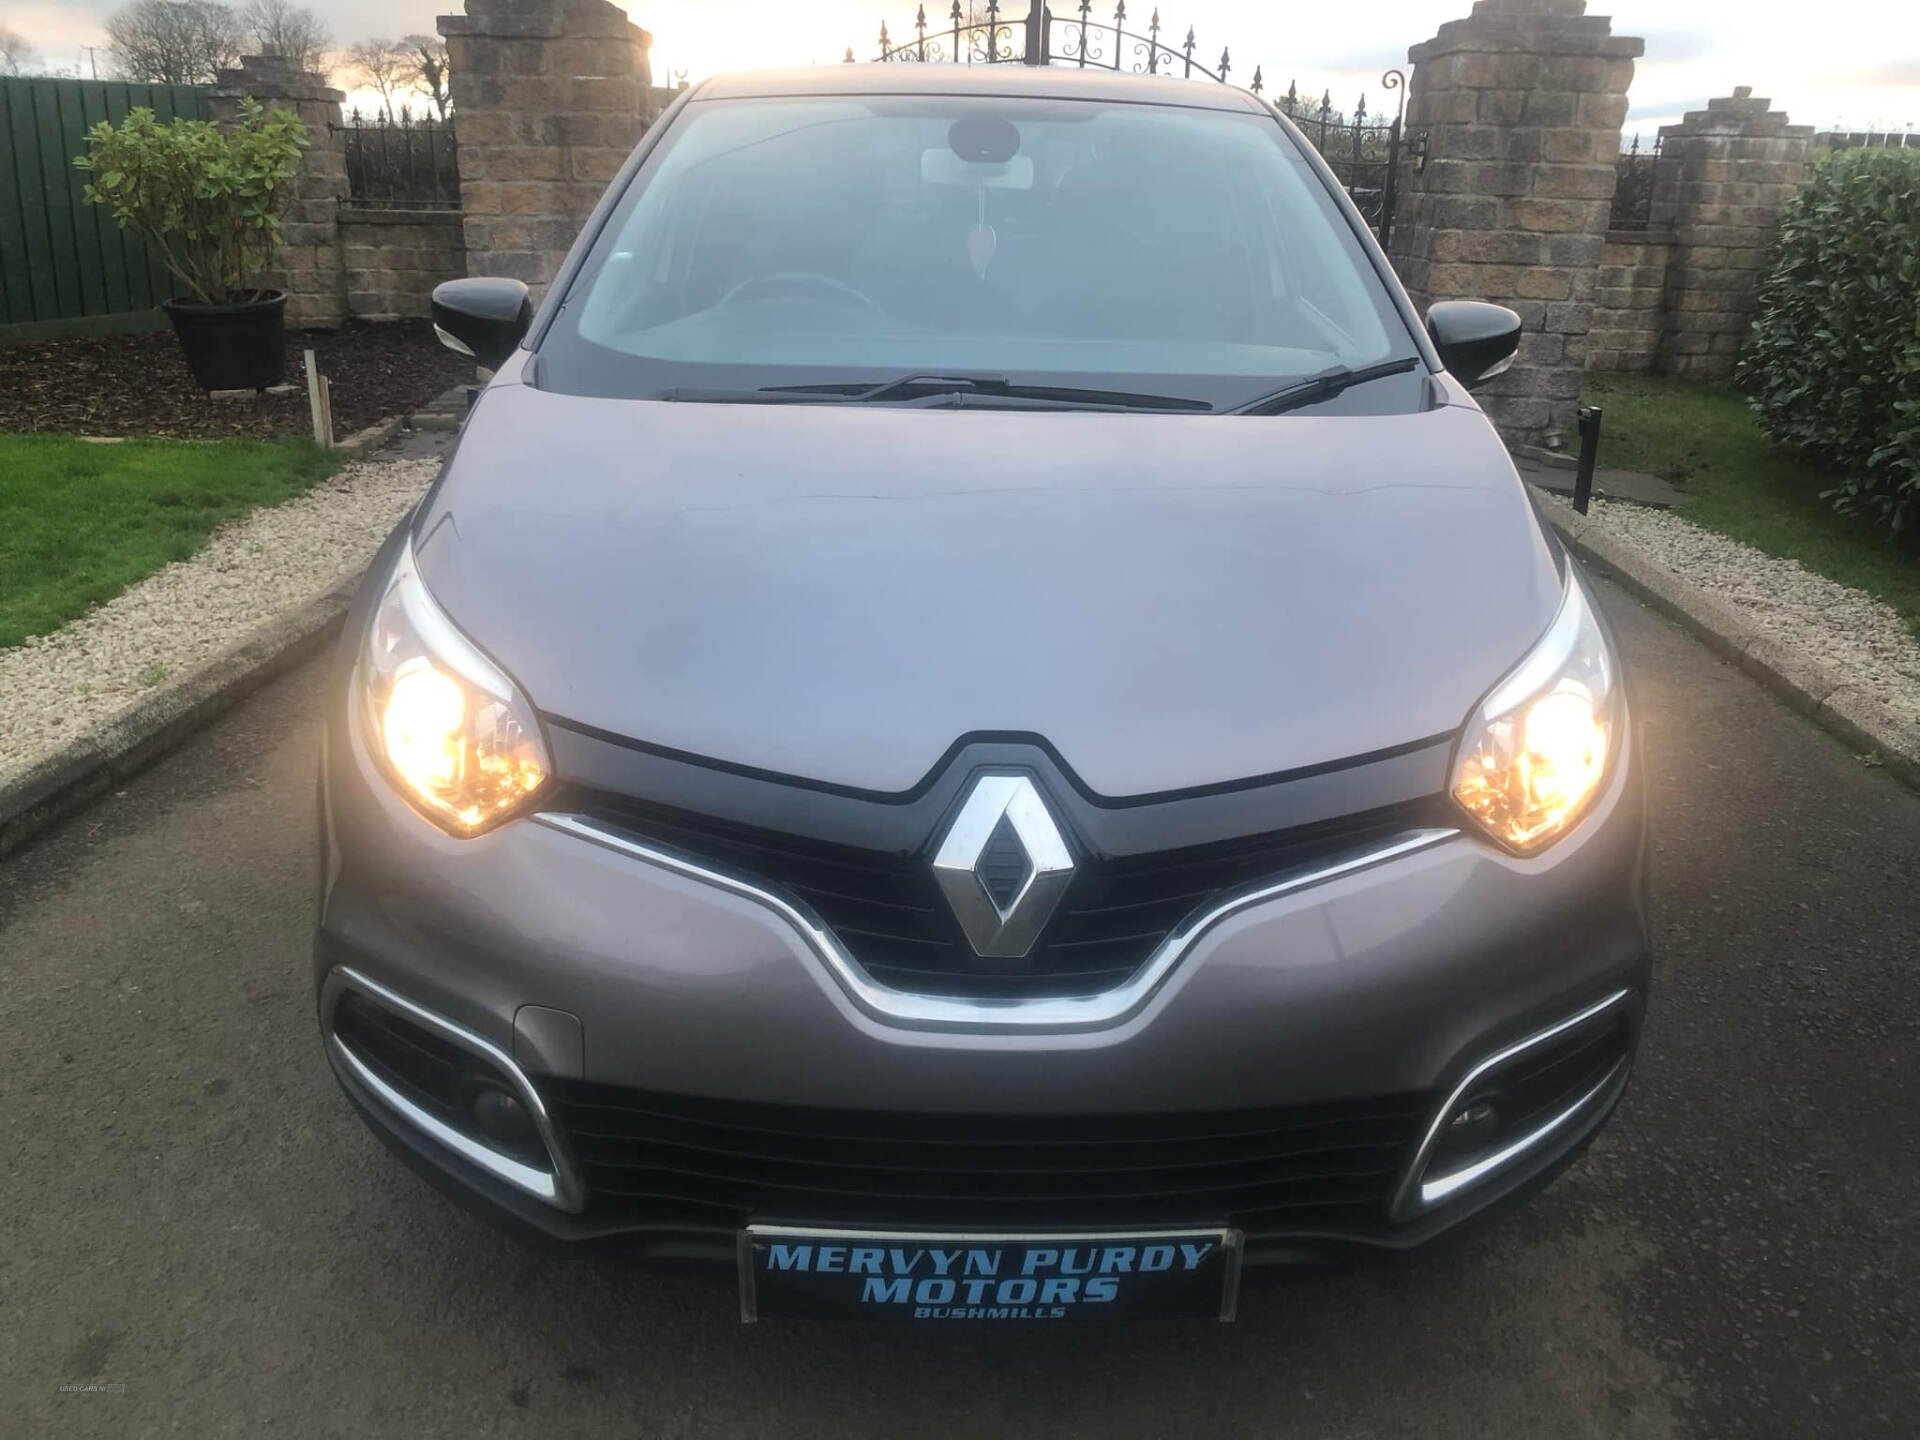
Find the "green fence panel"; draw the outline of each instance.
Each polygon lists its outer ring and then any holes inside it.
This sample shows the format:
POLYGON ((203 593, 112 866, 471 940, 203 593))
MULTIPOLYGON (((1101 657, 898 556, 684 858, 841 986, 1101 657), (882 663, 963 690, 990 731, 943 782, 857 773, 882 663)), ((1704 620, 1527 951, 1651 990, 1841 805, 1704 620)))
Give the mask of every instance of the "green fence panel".
MULTIPOLYGON (((91 224, 94 252, 98 255, 99 275, 107 313, 125 312, 137 308, 128 277, 125 246, 120 228, 100 206, 85 206, 91 224)), ((100 89, 76 84, 77 124, 82 135, 94 125, 108 119, 106 96, 100 89)), ((88 177, 76 169, 73 174, 83 187, 88 177)))
POLYGON ((61 318, 101 313, 88 307, 82 276, 88 268, 79 249, 80 215, 69 185, 72 156, 65 151, 59 103, 60 81, 50 80, 34 83, 33 106, 41 152, 42 181, 46 194, 50 247, 53 258, 56 314, 61 318))
POLYGON ((13 140, 14 171, 23 248, 21 280, 27 292, 26 311, 9 317, 13 323, 59 318, 55 292, 54 263, 47 215, 48 203, 43 181, 32 82, 13 81, 0 88, 13 140))
POLYGON ((0 324, 15 323, 22 317, 32 318, 32 296, 27 271, 25 222, 17 180, 14 140, 10 113, 4 95, 0 93, 0 324))
POLYGON ((172 278, 154 247, 140 236, 122 231, 107 213, 84 202, 86 175, 71 164, 85 149, 85 132, 100 120, 118 124, 133 107, 148 106, 162 124, 178 116, 197 118, 207 113, 205 87, 0 76, 0 339, 17 338, 25 326, 35 338, 61 333, 66 321, 74 333, 104 333, 122 316, 127 329, 148 328, 153 322, 152 309, 173 292, 172 278))

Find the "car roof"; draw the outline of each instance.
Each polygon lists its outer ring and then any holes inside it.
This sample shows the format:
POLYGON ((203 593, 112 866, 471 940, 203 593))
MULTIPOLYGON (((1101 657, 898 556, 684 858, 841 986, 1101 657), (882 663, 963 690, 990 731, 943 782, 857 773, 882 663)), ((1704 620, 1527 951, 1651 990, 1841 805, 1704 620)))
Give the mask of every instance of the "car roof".
POLYGON ((1271 107, 1240 87, 1205 79, 1180 79, 1121 73, 1101 68, 1059 65, 1037 66, 1005 62, 974 65, 949 63, 837 64, 719 74, 699 84, 690 98, 701 100, 786 96, 893 95, 901 94, 1014 96, 1166 105, 1271 114, 1271 107))

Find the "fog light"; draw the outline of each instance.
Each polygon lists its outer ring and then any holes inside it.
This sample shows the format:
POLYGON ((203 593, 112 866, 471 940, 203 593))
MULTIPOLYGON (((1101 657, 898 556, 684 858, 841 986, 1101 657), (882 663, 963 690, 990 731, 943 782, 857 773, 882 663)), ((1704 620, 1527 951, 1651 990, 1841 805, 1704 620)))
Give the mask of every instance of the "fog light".
POLYGON ((482 1135, 509 1151, 539 1150, 543 1148, 531 1116, 518 1097, 489 1084, 477 1090, 469 1104, 469 1110, 475 1125, 482 1135))
POLYGON ((1470 1158, 1489 1148, 1500 1130, 1499 1113, 1491 1100, 1482 1099, 1469 1102, 1456 1111, 1443 1129, 1436 1145, 1430 1167, 1441 1168, 1446 1164, 1470 1158))

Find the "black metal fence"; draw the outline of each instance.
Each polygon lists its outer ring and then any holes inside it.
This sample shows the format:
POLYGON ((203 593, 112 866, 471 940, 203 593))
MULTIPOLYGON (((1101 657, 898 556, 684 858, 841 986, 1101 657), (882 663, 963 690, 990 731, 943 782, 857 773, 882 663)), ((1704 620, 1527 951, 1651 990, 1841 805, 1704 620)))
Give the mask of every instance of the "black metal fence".
POLYGON ((1396 197, 1402 136, 1405 75, 1391 69, 1380 77, 1383 89, 1400 93, 1399 104, 1391 115, 1382 110, 1370 112, 1364 93, 1351 114, 1334 110, 1329 90, 1316 102, 1299 98, 1294 83, 1276 104, 1314 144, 1384 244, 1389 237, 1396 197))
MULTIPOLYGON (((911 39, 896 40, 882 22, 875 62, 1056 65, 1228 83, 1236 65, 1226 45, 1214 61, 1191 26, 1178 44, 1165 41, 1157 7, 1153 8, 1145 31, 1128 30, 1127 0, 1116 0, 1111 20, 1095 19, 1093 0, 1072 0, 1067 18, 1054 15, 1044 0, 1012 0, 1005 14, 999 0, 988 0, 984 7, 953 0, 944 25, 930 24, 924 3, 918 8, 911 39)), ((1382 77, 1382 87, 1398 96, 1391 118, 1382 110, 1370 111, 1364 94, 1351 114, 1334 110, 1329 91, 1318 104, 1300 99, 1293 84, 1277 104, 1314 144, 1352 196, 1384 246, 1393 222, 1402 141, 1405 96, 1403 72, 1389 69, 1382 77)), ((1258 63, 1245 88, 1260 97, 1268 84, 1258 63)), ((844 62, 855 63, 854 49, 846 48, 844 62)))
POLYGON ((415 117, 403 106, 396 118, 383 113, 368 117, 355 109, 335 131, 341 138, 348 180, 348 205, 367 208, 456 209, 461 204, 456 136, 452 122, 415 117))
POLYGON ((1614 230, 1645 231, 1650 227, 1654 186, 1661 158, 1662 138, 1657 134, 1651 146, 1643 151, 1636 133, 1630 146, 1622 151, 1617 158, 1616 182, 1608 226, 1614 230))

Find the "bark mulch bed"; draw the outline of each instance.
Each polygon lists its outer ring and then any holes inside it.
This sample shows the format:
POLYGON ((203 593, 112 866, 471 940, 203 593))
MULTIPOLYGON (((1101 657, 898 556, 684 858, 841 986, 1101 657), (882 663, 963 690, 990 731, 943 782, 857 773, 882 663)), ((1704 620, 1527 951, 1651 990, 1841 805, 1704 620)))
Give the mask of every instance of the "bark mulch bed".
POLYGON ((177 341, 171 331, 0 346, 0 431, 65 433, 94 436, 273 437, 312 434, 302 352, 311 347, 330 384, 336 439, 380 420, 420 408, 451 386, 473 381, 473 362, 442 347, 426 321, 348 324, 337 330, 289 331, 285 379, 295 387, 291 394, 210 399, 194 386, 177 341))

